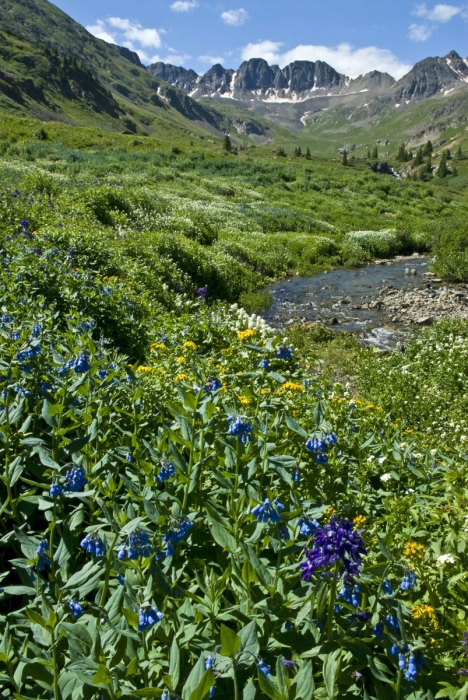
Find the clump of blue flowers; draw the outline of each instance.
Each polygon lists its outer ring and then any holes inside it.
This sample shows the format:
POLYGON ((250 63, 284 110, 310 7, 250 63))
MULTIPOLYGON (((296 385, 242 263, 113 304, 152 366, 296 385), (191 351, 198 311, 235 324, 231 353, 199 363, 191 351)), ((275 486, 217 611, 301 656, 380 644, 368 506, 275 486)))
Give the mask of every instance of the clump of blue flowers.
POLYGON ((282 504, 275 499, 272 504, 268 498, 263 503, 256 506, 250 512, 256 517, 259 522, 265 522, 278 523, 280 520, 280 515, 284 508, 282 504))
POLYGON ((166 462, 161 465, 161 467, 157 479, 162 483, 175 476, 175 467, 172 463, 166 462))
POLYGON ((177 521, 166 533, 163 538, 163 542, 166 546, 166 556, 172 556, 175 551, 175 546, 187 536, 193 524, 184 516, 177 521))
POLYGON ((149 543, 149 539, 148 534, 144 531, 136 530, 128 536, 126 543, 123 545, 118 554, 118 559, 122 561, 126 559, 131 560, 136 560, 141 557, 146 558, 152 553, 153 549, 149 543))
POLYGON ((38 555, 37 570, 40 571, 44 571, 50 564, 50 559, 46 554, 49 550, 49 546, 48 542, 44 539, 42 539, 39 544, 36 550, 38 555))
POLYGON ((72 614, 75 619, 76 620, 80 618, 83 612, 83 607, 77 602, 73 600, 69 602, 69 606, 72 614))
POLYGON ((298 523, 300 527, 300 534, 304 536, 309 537, 320 527, 320 525, 317 520, 310 520, 306 518, 301 518, 298 523))
POLYGON ((417 578, 415 574, 411 570, 407 570, 404 576, 400 585, 401 590, 408 591, 412 588, 416 587, 417 583, 417 578))
POLYGON ((290 360, 292 356, 292 349, 287 347, 283 345, 281 345, 277 348, 276 353, 276 357, 281 360, 290 360))
POLYGON ((239 442, 244 443, 248 440, 252 440, 251 434, 253 430, 253 426, 249 423, 244 420, 239 415, 235 418, 231 417, 227 419, 230 424, 227 432, 229 436, 230 435, 238 436, 239 442))
POLYGON ((73 492, 78 492, 83 491, 87 483, 87 479, 85 475, 84 470, 80 467, 75 467, 66 472, 66 478, 67 480, 66 489, 73 492))
POLYGON ((315 436, 311 437, 306 441, 305 446, 307 450, 315 455, 316 463, 319 464, 325 464, 329 461, 326 452, 338 441, 338 436, 333 432, 326 435, 315 436))
POLYGON ((139 614, 138 629, 141 632, 143 632, 150 628, 159 622, 164 618, 164 614, 160 612, 157 608, 152 608, 147 611, 140 610, 139 614))
POLYGON ((207 380, 204 390, 206 394, 207 393, 218 391, 222 386, 222 383, 218 378, 214 377, 209 377, 207 380))
POLYGON ((86 535, 80 543, 80 545, 87 553, 97 557, 103 556, 105 553, 105 545, 102 539, 96 534, 89 534, 91 535, 86 535))
POLYGON ((345 519, 333 515, 328 525, 315 531, 314 547, 311 551, 305 549, 306 561, 299 565, 303 569, 302 578, 308 581, 316 570, 322 568, 330 568, 338 562, 342 563, 347 574, 355 577, 359 576, 359 568, 362 563, 362 555, 367 555, 363 540, 359 532, 354 530, 353 523, 345 519))

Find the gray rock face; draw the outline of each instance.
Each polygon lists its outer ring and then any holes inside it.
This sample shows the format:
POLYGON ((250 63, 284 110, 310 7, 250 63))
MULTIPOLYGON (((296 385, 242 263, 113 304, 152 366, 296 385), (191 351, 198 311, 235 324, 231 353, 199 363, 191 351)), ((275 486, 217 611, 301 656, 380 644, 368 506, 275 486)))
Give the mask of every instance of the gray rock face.
POLYGON ((197 89, 203 95, 217 93, 223 95, 231 91, 232 87, 231 84, 234 71, 231 69, 225 69, 219 64, 215 64, 202 77, 198 79, 197 89))
POLYGON ((170 64, 165 64, 162 62, 158 62, 147 67, 147 70, 154 76, 163 80, 185 92, 188 93, 192 92, 196 85, 198 78, 198 76, 196 72, 190 69, 188 70, 182 67, 178 67, 170 64))
POLYGON ((444 57, 427 58, 416 64, 411 71, 396 83, 394 92, 396 101, 426 99, 454 88, 464 82, 468 82, 468 63, 461 58, 455 51, 452 51, 444 57))

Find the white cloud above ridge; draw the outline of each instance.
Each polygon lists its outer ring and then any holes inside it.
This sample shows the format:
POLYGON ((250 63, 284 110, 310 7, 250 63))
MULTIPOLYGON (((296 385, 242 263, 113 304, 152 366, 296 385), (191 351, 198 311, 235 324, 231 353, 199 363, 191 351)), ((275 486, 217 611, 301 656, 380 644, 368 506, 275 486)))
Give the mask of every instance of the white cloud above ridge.
POLYGON ((107 21, 111 26, 121 31, 124 35, 126 40, 131 42, 136 41, 145 47, 160 48, 161 46, 161 38, 159 32, 154 28, 145 28, 138 22, 120 18, 118 17, 110 17, 107 21))
POLYGON ((148 65, 163 60, 168 61, 173 58, 180 62, 187 60, 190 56, 180 55, 171 49, 166 47, 166 51, 170 51, 167 59, 162 59, 159 54, 151 53, 151 49, 161 49, 163 45, 161 39, 161 35, 165 33, 162 29, 149 28, 136 21, 118 17, 110 17, 105 20, 99 19, 92 25, 88 25, 86 28, 91 34, 109 43, 121 45, 138 54, 139 57, 143 64, 148 65))
POLYGON ((249 13, 243 8, 238 8, 240 9, 226 11, 221 13, 221 19, 227 24, 231 26, 242 26, 246 22, 249 17, 249 13))
POLYGON ((207 55, 202 55, 197 58, 199 62, 208 64, 212 66, 216 64, 221 64, 225 61, 224 57, 207 55))
POLYGON ((412 23, 408 29, 408 36, 412 41, 419 42, 423 42, 427 40, 432 34, 432 30, 427 25, 421 24, 412 23))
POLYGON ((412 65, 403 62, 389 50, 372 46, 357 48, 348 43, 343 43, 337 46, 332 47, 317 45, 300 45, 285 51, 281 51, 282 43, 268 40, 247 44, 241 51, 242 60, 247 60, 251 58, 263 58, 270 64, 277 64, 283 67, 294 61, 301 60, 314 61, 321 60, 326 62, 339 72, 352 77, 356 77, 374 70, 388 73, 398 80, 411 69, 412 65))
POLYGON ((94 36, 108 43, 115 43, 115 37, 108 33, 105 24, 102 20, 97 20, 95 24, 86 26, 87 31, 91 33, 94 36))
POLYGON ((428 10, 426 3, 417 5, 413 13, 415 16, 422 17, 430 21, 438 23, 445 23, 451 20, 453 17, 462 12, 462 8, 456 6, 445 4, 436 4, 432 10, 428 10))
POLYGON ((170 5, 170 9, 175 12, 180 13, 184 13, 189 12, 199 6, 197 0, 175 0, 177 1, 170 5))

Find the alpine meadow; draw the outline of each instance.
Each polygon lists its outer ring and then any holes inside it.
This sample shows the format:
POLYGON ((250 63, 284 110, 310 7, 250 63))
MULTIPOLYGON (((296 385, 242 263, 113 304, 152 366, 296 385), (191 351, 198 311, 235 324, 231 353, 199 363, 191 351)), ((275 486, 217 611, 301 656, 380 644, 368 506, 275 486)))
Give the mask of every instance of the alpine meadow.
POLYGON ((0 698, 19 700, 208 700, 468 700, 468 320, 468 63, 455 52, 421 61, 399 80, 378 70, 352 79, 322 61, 296 61, 282 68, 261 58, 247 58, 235 72, 216 63, 205 75, 158 60, 145 67, 135 51, 100 40, 47 0, 0 0, 0 698), (321 293, 330 295, 332 273, 373 269, 378 265, 386 287, 362 286, 373 301, 357 304, 344 294, 332 299, 333 322, 303 315, 318 301, 313 295, 293 300, 290 290, 300 278, 322 279, 321 293), (371 312, 380 331, 399 340, 389 348, 369 343, 365 331, 347 331, 342 316, 371 312), (285 323, 264 319, 279 290, 284 292, 285 323), (400 288, 392 275, 400 264, 417 291, 400 288), (423 278, 412 269, 414 259, 427 266, 423 278))

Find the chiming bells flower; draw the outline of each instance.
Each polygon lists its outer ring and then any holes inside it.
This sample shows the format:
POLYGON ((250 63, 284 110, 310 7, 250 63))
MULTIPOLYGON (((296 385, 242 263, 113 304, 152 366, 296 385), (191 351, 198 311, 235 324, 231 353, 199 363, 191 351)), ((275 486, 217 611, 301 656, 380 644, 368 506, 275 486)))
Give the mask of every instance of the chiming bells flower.
POLYGON ((238 436, 239 442, 244 443, 248 440, 252 441, 252 437, 251 434, 253 430, 253 426, 249 423, 245 421, 239 416, 235 418, 231 417, 227 419, 230 424, 228 429, 227 434, 230 435, 238 436))
POLYGON ((64 491, 63 487, 59 484, 55 483, 52 483, 49 489, 49 496, 53 498, 60 496, 63 492, 64 491))
POLYGON ((266 522, 278 523, 280 520, 280 513, 284 510, 284 506, 275 499, 271 505, 269 498, 265 499, 263 506, 260 504, 254 507, 250 512, 256 517, 259 522, 268 523, 266 522))
POLYGON ((387 578, 382 583, 382 589, 384 593, 388 595, 392 595, 393 594, 393 590, 391 585, 387 578))
POLYGON ((359 577, 359 568, 362 563, 362 555, 367 555, 363 540, 359 532, 354 530, 353 523, 345 519, 333 515, 329 524, 322 528, 318 528, 315 532, 314 548, 310 551, 305 549, 306 561, 299 565, 303 569, 302 578, 308 581, 318 568, 331 567, 337 562, 341 562, 345 568, 347 575, 359 577))
POLYGON ((166 462, 161 465, 160 471, 157 477, 158 481, 162 483, 175 476, 175 467, 173 464, 166 462))
POLYGON ((74 468, 66 472, 66 478, 67 480, 66 489, 73 492, 78 492, 83 491, 87 483, 87 479, 85 475, 84 470, 80 467, 74 467, 74 468))
POLYGON ((258 666, 259 671, 260 671, 267 677, 271 675, 270 669, 262 659, 259 659, 257 664, 258 666))
POLYGON ((138 631, 143 632, 150 628, 159 622, 164 618, 164 614, 160 613, 157 608, 152 608, 148 611, 140 610, 139 614, 138 631))
POLYGON ((145 558, 150 556, 153 550, 149 543, 149 538, 146 532, 140 530, 136 530, 128 535, 126 546, 124 543, 118 554, 117 558, 122 561, 126 559, 131 560, 136 560, 141 557, 145 558))
MULTIPOLYGON (((408 667, 405 674, 405 678, 409 681, 415 681, 418 673, 418 669, 416 664, 414 656, 410 656, 408 663, 408 667)), ((402 670, 404 669, 399 669, 402 670)))
POLYGON ((36 567, 38 571, 44 571, 46 567, 50 566, 50 559, 46 554, 49 550, 49 545, 46 539, 42 539, 39 544, 36 551, 38 555, 38 561, 36 567))
POLYGON ((206 384, 204 389, 205 393, 208 393, 217 391, 222 388, 222 383, 218 378, 214 377, 209 377, 206 384))
POLYGON ((269 362, 268 358, 265 358, 261 360, 260 364, 260 368, 265 369, 267 369, 269 364, 269 362))
POLYGON ((86 535, 82 541, 80 542, 80 546, 88 553, 94 556, 99 557, 105 555, 105 545, 102 539, 96 534, 86 535))
POLYGON ((311 521, 305 518, 301 518, 298 523, 300 526, 300 534, 309 537, 320 527, 320 525, 317 520, 311 521))
POLYGON ((166 556, 172 556, 175 551, 175 546, 187 536, 193 524, 184 516, 178 520, 176 524, 167 531, 163 538, 163 543, 166 544, 166 556))
POLYGON ((282 345, 277 348, 276 353, 276 357, 281 360, 290 360, 292 356, 292 349, 287 347, 283 345, 282 345))
POLYGON ((82 615, 83 611, 83 607, 77 602, 73 600, 69 602, 69 606, 72 614, 76 621, 82 615))

